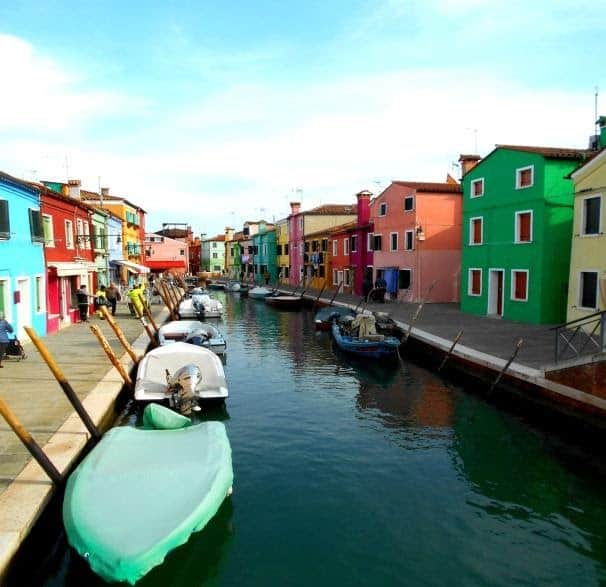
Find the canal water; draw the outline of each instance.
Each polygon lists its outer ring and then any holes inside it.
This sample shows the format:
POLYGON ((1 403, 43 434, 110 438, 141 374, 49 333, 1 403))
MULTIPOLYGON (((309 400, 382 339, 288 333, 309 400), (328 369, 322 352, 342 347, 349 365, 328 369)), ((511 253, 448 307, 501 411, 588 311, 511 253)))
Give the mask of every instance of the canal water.
MULTIPOLYGON (((143 586, 438 586, 597 585, 606 583, 606 475, 600 459, 587 454, 584 448, 560 442, 553 434, 494 407, 473 390, 462 390, 423 368, 406 362, 389 369, 363 367, 336 353, 327 334, 314 332, 312 312, 291 313, 273 310, 260 301, 222 294, 228 315, 220 325, 229 342, 226 369, 230 391, 225 410, 210 410, 205 417, 225 421, 233 450, 234 492, 210 523, 137 584, 143 586)), ((20 577, 21 584, 90 586, 104 584, 60 537, 42 575, 20 577)), ((136 419, 132 407, 120 422, 130 426, 136 419)), ((158 508, 171 496, 157 495, 158 508)))

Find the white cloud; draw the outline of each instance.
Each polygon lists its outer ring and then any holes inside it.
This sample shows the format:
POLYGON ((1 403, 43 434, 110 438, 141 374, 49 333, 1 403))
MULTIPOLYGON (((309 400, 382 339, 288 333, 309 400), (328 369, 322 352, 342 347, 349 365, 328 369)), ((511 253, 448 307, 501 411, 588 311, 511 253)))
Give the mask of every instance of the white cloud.
POLYGON ((31 44, 17 37, 0 34, 0 60, 3 78, 11 82, 4 85, 0 95, 0 131, 9 131, 32 132, 36 134, 70 130, 74 131, 90 117, 118 112, 126 106, 126 100, 118 92, 83 90, 78 88, 84 82, 82 73, 77 75, 55 61, 37 52, 31 44))

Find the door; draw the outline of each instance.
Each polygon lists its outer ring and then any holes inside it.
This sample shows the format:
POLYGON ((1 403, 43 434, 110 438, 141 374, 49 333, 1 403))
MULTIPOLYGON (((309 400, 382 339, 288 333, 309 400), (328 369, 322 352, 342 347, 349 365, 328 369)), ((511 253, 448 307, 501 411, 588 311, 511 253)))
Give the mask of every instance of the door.
POLYGON ((31 317, 32 312, 30 295, 29 278, 17 279, 17 290, 19 293, 19 301, 16 305, 17 309, 17 322, 18 328, 17 337, 21 339, 26 339, 27 337, 24 327, 33 325, 31 317))
POLYGON ((504 270, 500 269, 490 269, 489 276, 488 308, 487 315, 502 317, 503 313, 504 276, 504 270))

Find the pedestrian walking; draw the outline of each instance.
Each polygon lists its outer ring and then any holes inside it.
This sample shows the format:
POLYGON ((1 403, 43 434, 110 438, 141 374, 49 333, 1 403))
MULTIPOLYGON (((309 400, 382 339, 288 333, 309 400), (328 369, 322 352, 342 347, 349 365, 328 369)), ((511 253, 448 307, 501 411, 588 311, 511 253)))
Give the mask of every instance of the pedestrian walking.
POLYGON ((101 308, 108 305, 106 294, 106 287, 102 284, 95 293, 95 307, 98 318, 105 319, 101 308))
POLYGON ((9 338, 8 334, 14 332, 13 328, 9 322, 4 318, 4 313, 0 311, 0 368, 3 368, 2 362, 5 357, 9 342, 9 338))
POLYGON ((109 286, 106 288, 105 293, 106 298, 109 305, 112 316, 115 316, 116 310, 117 302, 121 300, 121 295, 119 290, 115 284, 112 281, 109 286))
POLYGON ((138 317, 143 317, 143 304, 141 298, 143 295, 143 284, 137 284, 129 291, 128 295, 132 309, 133 314, 138 317))
POLYGON ((86 285, 81 285, 79 289, 76 294, 76 298, 79 311, 80 322, 88 322, 89 299, 89 295, 86 289, 86 285))

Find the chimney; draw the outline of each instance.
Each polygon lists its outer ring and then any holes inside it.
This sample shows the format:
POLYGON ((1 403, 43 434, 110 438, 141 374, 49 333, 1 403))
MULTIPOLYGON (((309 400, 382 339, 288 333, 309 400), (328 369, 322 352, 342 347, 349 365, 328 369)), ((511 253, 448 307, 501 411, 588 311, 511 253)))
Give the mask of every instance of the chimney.
POLYGON ((301 206, 300 202, 290 202, 291 211, 291 215, 298 214, 300 211, 300 206, 301 206))
POLYGON ((461 168, 461 173, 462 177, 464 176, 476 166, 481 159, 480 155, 461 154, 458 160, 461 168))
POLYGON ((372 194, 369 190, 364 190, 356 194, 357 202, 357 221, 358 225, 364 225, 368 223, 370 218, 370 209, 369 205, 372 194))
POLYGON ((225 241, 233 241, 235 232, 234 228, 230 227, 225 227, 224 233, 225 235, 225 241))
POLYGON ((80 191, 81 189, 81 181, 76 179, 68 180, 68 193, 69 197, 76 199, 80 199, 81 195, 80 191))
POLYGON ((108 187, 102 187, 101 190, 101 196, 105 197, 110 195, 109 194, 110 188, 108 187))

